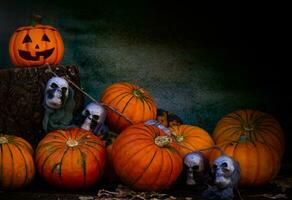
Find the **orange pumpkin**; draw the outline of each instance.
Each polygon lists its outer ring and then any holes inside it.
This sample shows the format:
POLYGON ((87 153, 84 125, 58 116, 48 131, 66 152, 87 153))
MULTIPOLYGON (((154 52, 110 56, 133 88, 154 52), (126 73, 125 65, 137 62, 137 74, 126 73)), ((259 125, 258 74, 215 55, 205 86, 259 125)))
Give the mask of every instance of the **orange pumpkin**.
MULTIPOLYGON (((176 141, 179 145, 176 146, 177 149, 182 157, 182 158, 187 154, 193 151, 197 151, 203 149, 211 148, 214 144, 213 140, 209 134, 203 129, 199 127, 190 125, 181 125, 179 126, 174 126, 170 127, 170 130, 173 136, 175 137, 176 141)), ((202 152, 207 158, 211 149, 210 150, 206 150, 202 152)))
POLYGON ((134 85, 130 83, 120 82, 122 83, 117 83, 113 84, 106 88, 101 97, 101 102, 106 105, 107 113, 107 123, 112 131, 119 133, 133 123, 134 124, 156 118, 156 113, 157 111, 156 104, 153 99, 149 92, 142 88, 138 86, 134 85), (121 113, 114 112, 113 109, 121 113))
POLYGON ((70 188, 68 189, 87 187, 93 185, 101 176, 103 172, 105 164, 105 147, 104 143, 101 139, 90 132, 79 128, 66 129, 53 131, 46 135, 37 146, 36 155, 36 163, 38 171, 44 178, 48 182, 53 185, 63 188, 70 188))
MULTIPOLYGON (((231 142, 222 143, 217 145, 228 155, 232 157, 239 162, 240 168, 241 170, 240 175, 240 179, 239 186, 256 186, 268 183, 270 181, 276 176, 280 168, 280 157, 278 152, 267 144, 263 143, 259 141, 255 141, 254 138, 249 138, 249 136, 241 136, 238 140, 231 142)), ((214 149, 210 155, 210 163, 213 163, 214 160, 222 154, 218 150, 214 149)))
POLYGON ((14 189, 22 187, 30 183, 35 175, 35 168, 33 158, 33 150, 31 146, 28 142, 21 138, 16 136, 10 135, 4 135, 0 134, 0 189, 14 189))
POLYGON ((151 191, 155 191, 164 189, 170 186, 177 178, 181 172, 182 168, 182 159, 176 149, 172 145, 170 137, 165 135, 165 133, 160 129, 154 126, 141 123, 129 127, 119 135, 113 145, 113 163, 116 172, 122 181, 131 187, 136 190, 151 191))
POLYGON ((26 26, 18 28, 13 34, 10 39, 9 46, 9 53, 11 61, 16 67, 29 66, 42 65, 46 63, 53 64, 59 64, 63 56, 64 50, 64 46, 62 38, 60 34, 57 29, 49 25, 37 24, 33 26, 26 26))
POLYGON ((216 144, 220 144, 229 141, 233 142, 239 140, 241 136, 247 136, 254 141, 263 143, 274 149, 278 152, 278 155, 282 156, 284 152, 285 147, 284 136, 282 129, 278 121, 277 121, 270 115, 259 111, 247 109, 233 112, 225 116, 218 122, 216 126, 213 134, 213 138, 216 144))

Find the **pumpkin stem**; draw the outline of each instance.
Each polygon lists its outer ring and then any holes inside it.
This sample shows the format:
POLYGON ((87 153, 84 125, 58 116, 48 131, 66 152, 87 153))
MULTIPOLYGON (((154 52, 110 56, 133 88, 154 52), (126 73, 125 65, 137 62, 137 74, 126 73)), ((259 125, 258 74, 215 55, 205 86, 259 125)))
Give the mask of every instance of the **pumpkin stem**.
POLYGON ((244 130, 247 131, 253 131, 254 130, 254 126, 251 124, 244 124, 243 127, 244 130))
POLYGON ((145 91, 141 88, 133 90, 133 94, 137 97, 141 97, 144 92, 145 91))
POLYGON ((164 147, 169 145, 171 141, 170 137, 168 136, 157 136, 155 139, 155 144, 160 147, 164 147))
POLYGON ((74 140, 76 139, 69 138, 66 143, 66 145, 70 147, 74 147, 78 145, 79 144, 78 141, 74 140))
POLYGON ((176 141, 180 143, 181 142, 184 140, 184 136, 180 135, 179 136, 175 133, 177 132, 171 132, 171 134, 176 140, 176 141))
POLYGON ((31 24, 34 25, 41 24, 42 20, 42 16, 40 15, 34 14, 33 16, 32 14, 31 24))
POLYGON ((8 143, 8 139, 6 137, 2 136, 1 138, 0 136, 0 144, 3 144, 8 143))

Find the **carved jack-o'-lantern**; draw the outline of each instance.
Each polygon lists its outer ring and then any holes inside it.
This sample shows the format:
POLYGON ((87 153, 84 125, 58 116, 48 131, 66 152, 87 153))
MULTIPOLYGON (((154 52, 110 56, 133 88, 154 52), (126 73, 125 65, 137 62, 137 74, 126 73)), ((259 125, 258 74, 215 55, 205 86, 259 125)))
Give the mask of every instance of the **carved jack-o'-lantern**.
POLYGON ((63 56, 64 50, 64 46, 61 35, 55 28, 49 25, 45 25, 37 24, 38 25, 21 27, 16 30, 11 37, 9 44, 9 52, 11 61, 16 67, 27 66, 42 65, 46 63, 53 64, 58 64, 61 60, 63 56))

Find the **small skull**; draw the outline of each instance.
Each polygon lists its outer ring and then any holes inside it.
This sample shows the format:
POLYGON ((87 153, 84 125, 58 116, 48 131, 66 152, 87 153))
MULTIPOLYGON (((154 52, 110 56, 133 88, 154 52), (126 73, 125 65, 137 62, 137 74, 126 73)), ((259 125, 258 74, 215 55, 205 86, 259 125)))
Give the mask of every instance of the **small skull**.
POLYGON ((83 121, 81 128, 86 130, 94 132, 94 133, 99 132, 100 128, 101 129, 106 117, 106 111, 102 105, 92 102, 93 103, 89 103, 83 111, 82 113, 83 121))
POLYGON ((186 181, 187 185, 195 185, 196 183, 195 179, 194 178, 194 173, 196 174, 203 173, 203 172, 205 169, 205 159, 202 153, 200 152, 193 152, 188 154, 187 154, 184 159, 184 163, 188 168, 187 175, 187 179, 186 181))
POLYGON ((65 103, 68 97, 69 93, 69 85, 67 81, 63 78, 59 77, 52 77, 52 78, 48 80, 46 87, 45 94, 45 104, 50 108, 54 109, 58 109, 62 107, 65 103))
POLYGON ((212 170, 215 176, 215 179, 214 184, 218 186, 220 188, 232 187, 238 184, 240 173, 239 165, 233 158, 224 155, 219 157, 214 161, 213 165, 212 170))

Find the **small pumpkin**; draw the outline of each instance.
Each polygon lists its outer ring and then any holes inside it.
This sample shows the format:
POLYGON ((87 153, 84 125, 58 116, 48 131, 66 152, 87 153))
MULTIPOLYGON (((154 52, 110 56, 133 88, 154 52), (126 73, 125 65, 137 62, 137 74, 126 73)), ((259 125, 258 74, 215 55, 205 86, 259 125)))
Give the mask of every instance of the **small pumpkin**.
POLYGON ((229 141, 238 141, 242 136, 246 136, 254 141, 263 143, 274 149, 278 152, 278 155, 282 156, 284 152, 285 148, 284 134, 279 122, 275 119, 269 114, 259 111, 250 109, 246 109, 233 112, 223 117, 217 124, 215 128, 212 136, 216 144, 220 144, 229 141))
POLYGON ((121 180, 126 184, 136 190, 149 191, 155 191, 165 189, 175 182, 182 170, 182 159, 176 149, 172 145, 171 138, 165 135, 163 131, 155 126, 140 123, 129 127, 119 135, 113 145, 113 162, 115 170, 121 180))
POLYGON ((36 162, 37 168, 42 177, 49 183, 58 187, 71 189, 87 187, 93 185, 101 176, 103 172, 105 164, 105 157, 106 155, 104 142, 101 139, 90 132, 80 128, 71 128, 69 129, 65 129, 53 131, 47 134, 39 143, 36 150, 36 162))
POLYGON ((213 139, 212 138, 208 133, 208 132, 201 128, 197 126, 189 125, 182 125, 178 126, 174 126, 170 127, 171 134, 173 135, 176 140, 177 144, 176 147, 182 157, 182 158, 187 154, 193 152, 191 151, 196 151, 210 148, 210 150, 204 150, 203 152, 206 157, 208 157, 208 155, 211 149, 214 145, 213 139))
MULTIPOLYGON (((242 135, 239 139, 231 142, 227 142, 219 144, 218 145, 223 151, 226 155, 233 157, 239 163, 241 171, 240 174, 240 179, 239 186, 256 186, 265 184, 271 181, 277 174, 280 168, 281 160, 278 152, 267 144, 255 140, 247 136, 242 135)), ((217 149, 213 149, 210 154, 210 163, 212 164, 215 159, 221 155, 221 154, 217 149)))
POLYGON ((14 189, 22 187, 30 183, 34 177, 35 173, 35 167, 33 159, 33 150, 31 146, 28 142, 21 138, 16 136, 10 135, 6 135, 0 134, 0 189, 14 189))
POLYGON ((124 82, 115 83, 106 88, 101 97, 101 102, 106 105, 107 113, 107 117, 106 121, 110 129, 115 132, 119 133, 126 128, 132 124, 136 124, 142 122, 152 119, 155 119, 157 111, 156 104, 153 98, 148 91, 143 88, 133 84, 124 82), (115 112, 114 110, 118 111, 119 113, 115 112))
POLYGON ((48 25, 42 25, 39 21, 36 25, 30 26, 24 26, 17 29, 12 35, 9 42, 9 53, 11 61, 16 67, 29 66, 42 65, 46 63, 53 64, 59 64, 63 56, 64 50, 64 46, 62 38, 58 30, 52 26, 48 25))
POLYGON ((171 112, 161 109, 157 109, 157 117, 156 119, 158 122, 166 127, 178 126, 179 125, 183 124, 182 120, 175 114, 171 112))

